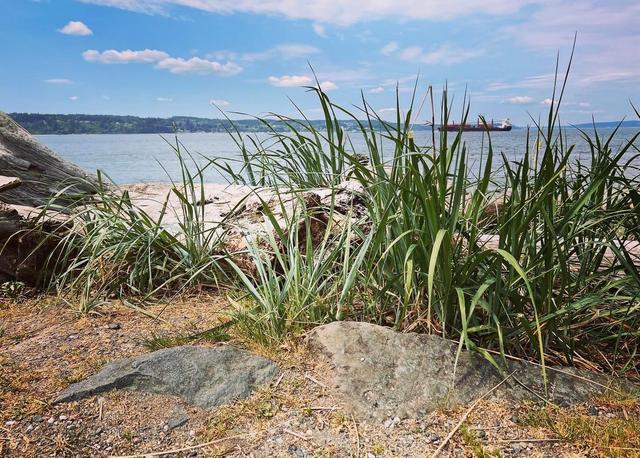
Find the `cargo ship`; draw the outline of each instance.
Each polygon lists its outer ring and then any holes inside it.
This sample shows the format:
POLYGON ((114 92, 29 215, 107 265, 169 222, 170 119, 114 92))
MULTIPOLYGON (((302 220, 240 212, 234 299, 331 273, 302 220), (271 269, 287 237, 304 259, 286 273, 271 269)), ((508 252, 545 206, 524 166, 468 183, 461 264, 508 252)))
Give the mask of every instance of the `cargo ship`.
POLYGON ((461 130, 465 132, 475 132, 498 131, 502 131, 504 132, 512 130, 512 125, 508 119, 503 120, 499 124, 495 124, 493 120, 485 125, 479 118, 476 124, 460 124, 454 123, 438 127, 439 131, 457 132, 461 130))

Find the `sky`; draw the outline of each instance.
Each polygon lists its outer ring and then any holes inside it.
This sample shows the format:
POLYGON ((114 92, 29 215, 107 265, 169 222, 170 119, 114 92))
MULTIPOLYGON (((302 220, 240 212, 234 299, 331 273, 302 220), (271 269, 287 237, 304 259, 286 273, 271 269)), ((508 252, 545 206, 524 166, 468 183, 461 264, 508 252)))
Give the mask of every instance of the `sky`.
MULTIPOLYGON (((296 107, 311 119, 322 117, 314 95, 303 87, 319 84, 334 101, 347 107, 361 104, 361 95, 382 117, 395 117, 396 91, 403 111, 409 106, 415 85, 418 107, 430 84, 438 95, 446 84, 457 108, 467 93, 471 101, 471 113, 496 119, 509 118, 514 124, 525 125, 545 114, 552 102, 556 58, 559 54, 561 74, 565 70, 576 33, 577 44, 560 117, 566 123, 628 119, 635 119, 630 102, 640 103, 640 0, 147 0, 0 0, 0 57, 0 110, 10 112, 117 114, 166 117, 176 115, 220 117, 218 110, 259 116, 273 112, 295 117, 296 107)), ((431 117, 427 107, 417 117, 431 117)))

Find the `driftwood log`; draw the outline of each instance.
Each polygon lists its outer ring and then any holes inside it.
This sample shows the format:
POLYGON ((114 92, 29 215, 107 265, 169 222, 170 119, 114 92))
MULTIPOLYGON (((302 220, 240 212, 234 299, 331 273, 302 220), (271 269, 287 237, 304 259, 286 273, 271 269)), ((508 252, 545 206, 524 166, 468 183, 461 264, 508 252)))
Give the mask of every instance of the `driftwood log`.
POLYGON ((0 111, 0 283, 8 281, 20 281, 33 286, 37 285, 48 277, 46 260, 57 247, 49 234, 64 225, 67 219, 58 212, 68 213, 67 205, 78 197, 93 192, 97 185, 96 179, 73 164, 59 157, 5 114, 0 111), (42 217, 39 208, 51 202, 53 198, 60 205, 55 216, 42 217))
POLYGON ((68 188, 68 195, 81 194, 94 191, 97 180, 75 165, 61 158, 31 135, 4 113, 0 111, 0 175, 8 179, 19 180, 19 186, 9 187, 0 192, 0 201, 9 204, 37 207, 47 204, 54 195, 68 188))

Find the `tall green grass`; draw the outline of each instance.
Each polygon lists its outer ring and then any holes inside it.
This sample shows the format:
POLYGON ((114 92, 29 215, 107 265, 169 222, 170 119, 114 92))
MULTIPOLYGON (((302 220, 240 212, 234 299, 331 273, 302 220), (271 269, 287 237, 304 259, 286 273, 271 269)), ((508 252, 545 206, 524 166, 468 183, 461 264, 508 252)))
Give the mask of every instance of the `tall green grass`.
MULTIPOLYGON (((257 303, 270 310, 281 309, 283 304, 265 306, 264 291, 278 292, 298 275, 321 284, 335 283, 334 289, 315 288, 312 301, 295 299, 287 304, 298 311, 291 320, 301 324, 351 316, 409 330, 435 333, 458 340, 466 348, 496 350, 500 355, 516 354, 544 361, 573 363, 577 355, 598 358, 598 352, 619 361, 618 367, 637 367, 640 281, 632 248, 638 239, 638 176, 633 165, 639 156, 635 145, 639 132, 614 150, 616 131, 606 137, 585 131, 581 132, 590 149, 590 165, 573 158, 574 145, 568 145, 560 127, 558 112, 567 79, 558 83, 545 125, 536 124, 528 132, 523 158, 515 163, 494 151, 490 134, 486 135, 479 175, 472 166, 463 132, 434 134, 430 145, 415 145, 412 133, 415 94, 403 117, 397 100, 397 118, 392 124, 380 118, 364 99, 356 114, 331 102, 321 90, 314 87, 328 127, 323 132, 302 121, 289 124, 289 133, 273 132, 272 141, 254 142, 252 150, 240 141, 244 162, 241 173, 230 174, 233 181, 275 186, 283 189, 333 186, 350 177, 365 189, 368 220, 348 229, 361 237, 355 244, 352 236, 333 242, 344 252, 349 251, 350 264, 338 257, 321 265, 315 264, 315 253, 299 252, 297 262, 287 261, 287 269, 243 280, 257 303), (336 114, 357 121, 368 150, 356 152, 336 114), (311 304, 325 305, 325 319, 311 304), (362 164, 361 153, 366 153, 368 164, 362 164), (384 144, 391 144, 391 150, 383 151, 384 144)), ((448 125, 452 108, 445 90, 439 109, 441 125, 448 125)), ((464 123, 471 109, 465 101, 461 118, 464 123)), ((266 313, 259 321, 264 324, 273 315, 266 313)), ((260 266, 258 249, 252 255, 260 266)))
MULTIPOLYGON (((55 282, 59 290, 89 298, 135 295, 150 297, 201 287, 229 286, 237 325, 265 344, 326 321, 345 319, 367 320, 405 331, 429 332, 459 341, 461 347, 479 351, 497 364, 509 353, 537 360, 544 364, 590 359, 637 375, 640 314, 638 261, 640 182, 636 167, 639 153, 635 144, 640 132, 620 144, 617 130, 605 137, 596 132, 581 131, 591 155, 586 163, 576 158, 560 126, 559 112, 567 79, 558 82, 546 120, 528 129, 521 159, 515 162, 494 150, 490 135, 485 133, 480 168, 472 163, 464 132, 432 134, 427 145, 416 144, 411 130, 422 114, 416 114, 417 85, 407 109, 403 111, 398 93, 396 121, 383 120, 364 99, 355 112, 333 103, 323 91, 313 86, 325 119, 324 129, 317 129, 305 117, 260 119, 269 135, 261 139, 230 131, 241 156, 241 166, 215 158, 192 173, 177 145, 183 175, 171 190, 179 198, 180 226, 176 233, 168 231, 163 220, 168 204, 155 220, 135 205, 127 195, 105 190, 73 217, 79 228, 59 238, 64 258, 54 260, 63 267, 55 282), (294 212, 280 219, 266 201, 261 208, 273 231, 260 239, 250 235, 242 252, 228 253, 224 247, 225 232, 233 225, 233 216, 211 229, 204 217, 204 168, 215 166, 233 183, 272 187, 282 200, 299 196, 294 212), (337 207, 335 201, 346 179, 360 187, 365 213, 337 207), (304 192, 320 187, 333 190, 333 199, 321 205, 305 206, 304 192), (340 118, 355 119, 360 131, 351 135, 342 128, 340 118), (349 135, 362 136, 366 150, 357 150, 349 135)), ((445 89, 439 106, 432 107, 442 125, 448 125, 453 106, 445 89)), ((469 116, 470 104, 464 100, 460 117, 463 124, 469 116)))
MULTIPOLYGON (((228 229, 221 223, 208 222, 205 212, 206 200, 204 178, 208 165, 200 166, 177 140, 170 144, 179 159, 180 175, 177 181, 172 181, 168 193, 162 202, 158 202, 160 210, 152 215, 134 202, 127 191, 120 191, 99 173, 99 185, 96 194, 84 200, 72 214, 67 225, 49 236, 46 242, 57 241, 57 246, 46 263, 57 273, 51 279, 49 286, 80 312, 90 312, 109 298, 146 301, 151 298, 170 296, 195 289, 219 287, 221 278, 227 283, 228 265, 223 262, 227 255, 221 244, 228 229), (169 203, 172 198, 178 201, 177 205, 169 203)), ((57 209, 53 202, 43 213, 57 209)))

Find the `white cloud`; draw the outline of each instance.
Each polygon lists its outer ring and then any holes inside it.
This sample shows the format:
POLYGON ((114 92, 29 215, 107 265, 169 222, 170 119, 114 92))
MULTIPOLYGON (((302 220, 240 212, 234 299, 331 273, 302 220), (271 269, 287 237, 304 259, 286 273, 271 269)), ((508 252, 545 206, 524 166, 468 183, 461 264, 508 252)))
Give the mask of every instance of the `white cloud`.
POLYGON ((97 62, 105 64, 117 64, 140 63, 154 63, 166 59, 170 57, 167 53, 163 51, 147 49, 138 51, 129 50, 119 51, 111 49, 101 52, 94 50, 86 50, 82 55, 85 60, 91 62, 97 62))
POLYGON ((237 74, 243 70, 241 66, 233 62, 222 63, 195 57, 188 59, 171 57, 168 53, 158 50, 145 49, 137 51, 131 50, 118 51, 116 50, 108 50, 101 52, 94 50, 86 50, 82 55, 86 61, 107 64, 154 63, 156 69, 163 69, 175 74, 185 74, 189 73, 204 74, 215 74, 223 76, 229 76, 237 74))
POLYGON ((410 46, 402 49, 397 42, 391 42, 384 47, 381 51, 384 55, 395 56, 402 60, 419 64, 444 64, 448 65, 460 63, 473 58, 481 56, 485 51, 481 49, 468 49, 462 48, 449 44, 444 44, 430 51, 424 51, 422 47, 416 46, 410 46))
POLYGON ((546 98, 539 103, 542 105, 551 106, 551 105, 556 103, 553 99, 549 98, 546 98))
POLYGON ((185 74, 189 73, 204 74, 217 74, 223 76, 231 76, 239 73, 243 70, 237 63, 229 62, 223 64, 215 61, 211 61, 195 57, 188 59, 170 57, 159 61, 154 67, 158 69, 163 69, 175 74, 185 74))
POLYGON ((444 3, 443 0, 380 0, 365 2, 358 0, 315 0, 311 2, 306 0, 268 1, 262 0, 80 0, 86 3, 91 3, 120 8, 150 14, 169 14, 171 7, 182 6, 221 14, 238 13, 246 13, 284 16, 290 19, 307 19, 317 23, 346 25, 389 18, 403 20, 446 20, 463 16, 472 17, 477 14, 490 15, 504 15, 516 12, 529 4, 544 4, 550 0, 470 0, 444 3))
POLYGON ((515 96, 508 98, 506 101, 511 104, 529 104, 534 102, 534 98, 529 96, 515 96))
POLYGON ((268 79, 269 83, 274 86, 281 87, 287 87, 308 86, 312 83, 312 79, 308 76, 298 75, 284 75, 279 77, 271 76, 268 79))
POLYGON ((312 28, 315 34, 323 38, 327 38, 327 35, 325 26, 321 24, 317 23, 312 23, 312 28))
POLYGON ((337 89, 338 87, 334 82, 330 81, 324 81, 319 84, 320 89, 321 89, 326 92, 329 91, 337 89))
POLYGON ((70 85, 74 83, 72 80, 61 78, 54 78, 52 79, 48 79, 44 80, 45 83, 55 85, 70 85))
POLYGON ((70 95, 69 100, 74 101, 76 101, 80 98, 77 96, 71 96, 70 95))
POLYGON ((621 83, 640 83, 640 59, 630 57, 637 48, 640 41, 640 5, 637 0, 618 0, 614 2, 607 0, 577 0, 551 1, 533 10, 523 22, 503 28, 497 33, 531 49, 546 52, 562 51, 565 63, 577 30, 577 45, 570 75, 570 82, 577 82, 577 86, 588 87, 600 84, 605 85, 613 81, 621 83))
POLYGON ((312 46, 299 44, 284 44, 275 47, 276 52, 280 54, 280 56, 286 59, 290 59, 304 57, 321 52, 318 48, 312 46))
POLYGON ((399 44, 395 41, 391 41, 381 49, 381 53, 385 55, 391 55, 391 54, 396 52, 399 48, 399 44))
POLYGON ((553 88, 555 76, 554 74, 545 74, 541 75, 538 75, 527 77, 522 80, 513 82, 496 82, 488 84, 487 90, 491 91, 495 91, 517 89, 542 89, 549 90, 553 88))
POLYGON ((158 97, 157 96, 156 101, 161 102, 172 102, 173 100, 172 98, 162 97, 158 97))
POLYGON ((221 99, 211 99, 209 102, 210 104, 215 106, 218 107, 225 107, 230 105, 232 104, 228 101, 221 99))
POLYGON ((80 21, 69 21, 65 26, 57 31, 65 35, 86 36, 93 35, 92 31, 87 25, 80 21))
POLYGON ((373 88, 369 90, 369 93, 375 94, 384 92, 384 87, 380 86, 373 88))
POLYGON ((221 60, 235 60, 249 62, 255 62, 268 60, 276 58, 289 59, 303 58, 320 52, 320 49, 313 46, 302 44, 294 44, 281 44, 268 49, 264 51, 244 53, 239 53, 231 51, 222 50, 209 53, 206 57, 221 60))

